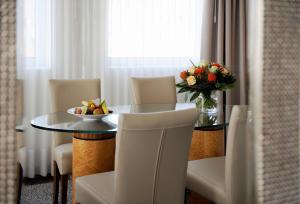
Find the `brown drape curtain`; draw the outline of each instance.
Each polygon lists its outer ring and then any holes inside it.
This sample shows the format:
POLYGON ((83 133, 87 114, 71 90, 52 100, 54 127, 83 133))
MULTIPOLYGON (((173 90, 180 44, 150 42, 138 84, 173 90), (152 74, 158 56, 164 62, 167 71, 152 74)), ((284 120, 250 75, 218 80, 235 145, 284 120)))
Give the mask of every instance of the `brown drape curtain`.
POLYGON ((246 51, 247 47, 246 42, 246 25, 247 21, 246 16, 246 0, 204 0, 203 18, 201 40, 202 45, 201 47, 202 59, 215 61, 216 62, 222 63, 231 68, 231 69, 237 78, 237 82, 234 88, 227 92, 227 104, 248 104, 248 69, 246 63, 246 51))

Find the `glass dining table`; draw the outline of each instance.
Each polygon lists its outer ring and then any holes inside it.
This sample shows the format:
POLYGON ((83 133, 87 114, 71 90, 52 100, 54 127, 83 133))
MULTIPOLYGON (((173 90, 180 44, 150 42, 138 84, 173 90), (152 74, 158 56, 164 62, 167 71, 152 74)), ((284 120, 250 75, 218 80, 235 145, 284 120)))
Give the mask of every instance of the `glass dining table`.
MULTIPOLYGON (((35 128, 51 131, 71 133, 79 133, 75 135, 78 139, 95 140, 103 140, 102 134, 114 136, 117 133, 118 119, 119 114, 126 113, 150 113, 186 109, 195 107, 195 103, 178 103, 176 104, 154 104, 132 105, 121 105, 109 107, 112 113, 103 118, 99 120, 88 119, 84 119, 70 114, 66 112, 59 112, 46 114, 35 118, 31 121, 31 125, 35 128), (81 137, 80 134, 85 134, 83 135, 91 134, 95 136, 91 137, 81 137)), ((233 106, 227 105, 226 104, 225 109, 219 107, 216 112, 199 112, 199 117, 195 124, 195 130, 209 131, 213 131, 222 129, 229 124, 229 120, 231 111, 233 106)))
MULTIPOLYGON (((118 118, 121 113, 150 113, 166 111, 179 110, 196 107, 194 103, 178 103, 176 104, 154 104, 132 105, 121 105, 109 107, 112 113, 99 120, 95 120, 83 119, 65 112, 59 112, 46 114, 35 118, 31 121, 31 125, 35 128, 51 131, 69 133, 73 135, 73 155, 72 178, 73 184, 74 184, 76 177, 113 170, 114 168, 115 140, 118 127, 118 118)), ((216 139, 217 136, 221 142, 214 143, 208 142, 209 152, 212 152, 216 150, 210 150, 217 144, 220 153, 215 153, 211 156, 221 156, 224 152, 224 143, 226 143, 226 138, 223 136, 230 117, 232 106, 225 106, 217 109, 217 112, 208 112, 210 113, 199 112, 199 116, 195 125, 191 147, 190 160, 202 158, 200 154, 203 154, 203 148, 199 146, 203 143, 203 137, 202 132, 213 132, 213 134, 208 133, 209 137, 216 139)), ((75 199, 75 195, 73 192, 73 202, 75 199)), ((72 191, 75 192, 75 185, 72 191)), ((205 156, 210 156, 210 153, 205 156)))

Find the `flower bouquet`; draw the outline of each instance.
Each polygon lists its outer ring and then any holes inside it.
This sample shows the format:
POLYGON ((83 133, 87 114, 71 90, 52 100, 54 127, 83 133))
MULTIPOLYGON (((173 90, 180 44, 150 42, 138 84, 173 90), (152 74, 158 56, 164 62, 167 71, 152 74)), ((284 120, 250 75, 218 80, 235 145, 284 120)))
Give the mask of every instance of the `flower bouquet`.
POLYGON ((196 104, 198 108, 203 108, 204 110, 215 109, 217 105, 217 101, 212 96, 212 92, 218 90, 223 91, 229 89, 233 87, 236 80, 235 76, 231 72, 228 68, 217 63, 211 62, 203 62, 197 66, 191 61, 192 65, 189 69, 181 72, 180 75, 182 82, 175 84, 179 89, 178 93, 188 92, 192 93, 191 98, 190 96, 190 101, 195 101, 196 99, 196 104))

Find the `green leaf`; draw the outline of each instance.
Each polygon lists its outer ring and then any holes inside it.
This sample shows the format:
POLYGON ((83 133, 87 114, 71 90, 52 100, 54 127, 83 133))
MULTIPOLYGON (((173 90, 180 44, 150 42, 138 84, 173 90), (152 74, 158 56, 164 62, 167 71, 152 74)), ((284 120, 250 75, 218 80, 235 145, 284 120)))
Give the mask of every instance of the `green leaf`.
POLYGON ((176 84, 176 87, 180 88, 184 87, 184 85, 178 84, 176 84))
POLYGON ((190 101, 194 101, 200 94, 200 92, 196 92, 191 96, 190 101))
POLYGON ((177 92, 180 93, 181 93, 189 91, 190 90, 184 87, 183 87, 177 92))
POLYGON ((185 87, 186 86, 186 82, 184 80, 183 82, 178 83, 177 82, 176 87, 185 87))
POLYGON ((221 84, 220 83, 216 83, 215 86, 217 88, 221 88, 221 84))

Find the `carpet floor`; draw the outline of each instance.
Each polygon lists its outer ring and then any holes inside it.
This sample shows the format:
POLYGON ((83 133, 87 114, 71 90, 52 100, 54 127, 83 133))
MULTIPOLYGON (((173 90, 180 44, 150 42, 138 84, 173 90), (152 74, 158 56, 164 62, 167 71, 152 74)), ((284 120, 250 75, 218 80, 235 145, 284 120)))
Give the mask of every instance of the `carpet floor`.
MULTIPOLYGON (((24 179, 22 188, 21 203, 22 204, 51 204, 52 202, 52 178, 50 177, 44 178, 46 177, 38 177, 34 179, 24 179)), ((188 204, 211 204, 211 202, 203 197, 195 193, 191 192, 190 196, 189 194, 189 199, 188 204)), ((70 177, 68 184, 68 204, 72 204, 72 186, 71 184, 72 182, 70 177)), ((60 204, 60 199, 59 201, 60 204)), ((60 198, 60 194, 59 197, 60 198)))
MULTIPOLYGON (((52 202, 52 178, 50 177, 38 177, 34 179, 31 179, 25 178, 23 182, 21 198, 21 204, 51 204, 52 202)), ((71 184, 72 182, 70 177, 68 184, 68 204, 72 204, 72 196, 71 191, 72 193, 72 186, 71 184)), ((60 199, 59 201, 60 204, 60 199)), ((60 198, 60 194, 59 197, 60 198)))

